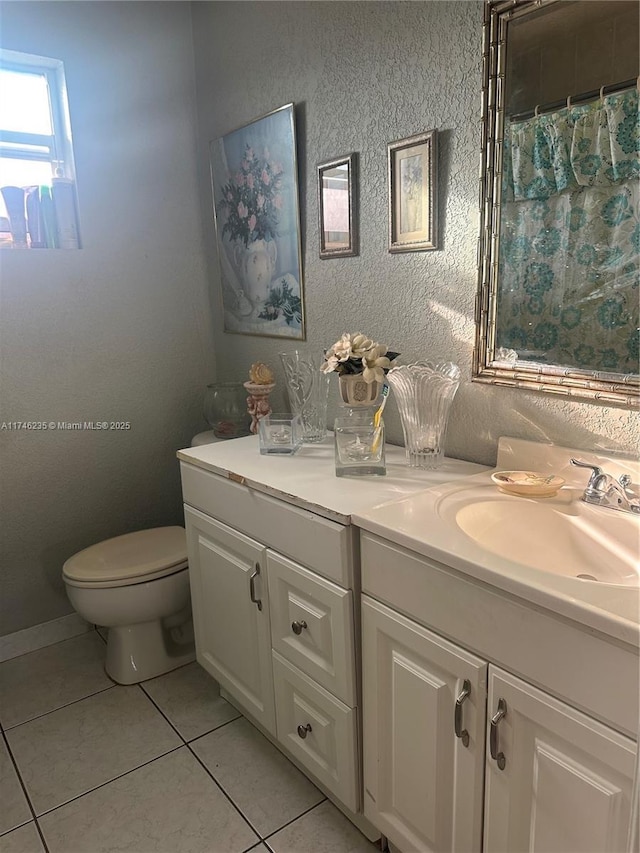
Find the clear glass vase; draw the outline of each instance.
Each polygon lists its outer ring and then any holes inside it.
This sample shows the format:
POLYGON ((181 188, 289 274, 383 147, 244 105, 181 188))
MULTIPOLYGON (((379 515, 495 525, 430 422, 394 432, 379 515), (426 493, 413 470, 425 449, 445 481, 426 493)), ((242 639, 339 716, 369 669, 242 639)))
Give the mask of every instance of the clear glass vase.
POLYGON ((390 368, 387 379, 393 391, 401 416, 408 466, 431 470, 440 467, 444 456, 444 438, 451 405, 460 383, 460 371, 457 365, 450 362, 435 364, 427 361, 390 368))
POLYGON ((247 394, 241 382, 218 382, 208 385, 205 394, 203 408, 204 417, 212 428, 216 438, 226 439, 250 435, 251 418, 247 411, 247 394))
POLYGON ((326 434, 326 422, 329 382, 330 376, 320 371, 321 358, 315 359, 297 350, 287 353, 280 353, 285 375, 291 411, 301 416, 303 443, 317 443, 322 441, 326 434))

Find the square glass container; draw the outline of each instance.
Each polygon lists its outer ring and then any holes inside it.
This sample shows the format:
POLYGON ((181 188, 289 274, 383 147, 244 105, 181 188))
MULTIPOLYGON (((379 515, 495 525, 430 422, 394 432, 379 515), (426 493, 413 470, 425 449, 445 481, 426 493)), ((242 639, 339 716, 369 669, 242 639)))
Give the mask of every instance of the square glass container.
POLYGON ((351 409, 336 418, 334 425, 335 459, 335 472, 337 477, 346 476, 386 475, 384 424, 382 419, 377 429, 374 425, 375 409, 368 409, 351 409))
POLYGON ((293 455, 299 450, 302 444, 302 421, 300 415, 285 413, 272 413, 261 418, 258 425, 260 454, 265 455, 293 455))

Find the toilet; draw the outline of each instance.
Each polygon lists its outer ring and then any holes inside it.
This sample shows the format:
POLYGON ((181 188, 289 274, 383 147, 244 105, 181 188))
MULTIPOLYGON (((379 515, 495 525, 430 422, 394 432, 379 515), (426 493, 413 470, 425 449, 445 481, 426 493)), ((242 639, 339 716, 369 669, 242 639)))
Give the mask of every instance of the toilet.
POLYGON ((109 629, 105 667, 107 674, 117 683, 128 685, 158 676, 195 659, 185 530, 177 525, 142 530, 106 540, 78 552, 65 562, 62 573, 69 599, 75 609, 86 621, 109 629))

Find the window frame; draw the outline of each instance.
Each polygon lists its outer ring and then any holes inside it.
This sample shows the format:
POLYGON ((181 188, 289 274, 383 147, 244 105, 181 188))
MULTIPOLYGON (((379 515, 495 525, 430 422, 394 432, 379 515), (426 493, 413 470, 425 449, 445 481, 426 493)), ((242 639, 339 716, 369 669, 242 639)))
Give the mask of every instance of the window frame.
POLYGON ((13 51, 0 48, 0 68, 19 73, 37 74, 46 78, 48 90, 52 135, 38 134, 0 129, 0 158, 4 158, 50 162, 53 177, 57 176, 75 180, 75 173, 71 140, 71 131, 63 64, 60 60, 13 51), (28 146, 39 146, 47 151, 36 151, 28 146))

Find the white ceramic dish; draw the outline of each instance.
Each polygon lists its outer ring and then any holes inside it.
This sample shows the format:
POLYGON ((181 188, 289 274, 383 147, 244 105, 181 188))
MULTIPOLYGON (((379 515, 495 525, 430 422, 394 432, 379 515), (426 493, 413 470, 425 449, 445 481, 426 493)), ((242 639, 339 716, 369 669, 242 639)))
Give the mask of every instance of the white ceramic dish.
POLYGON ((564 479, 554 474, 547 474, 529 471, 503 471, 492 473, 491 479, 502 491, 513 495, 531 497, 553 497, 565 483, 564 479))

